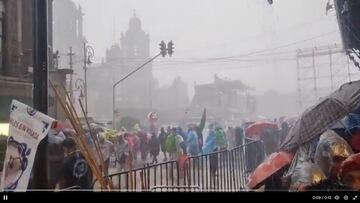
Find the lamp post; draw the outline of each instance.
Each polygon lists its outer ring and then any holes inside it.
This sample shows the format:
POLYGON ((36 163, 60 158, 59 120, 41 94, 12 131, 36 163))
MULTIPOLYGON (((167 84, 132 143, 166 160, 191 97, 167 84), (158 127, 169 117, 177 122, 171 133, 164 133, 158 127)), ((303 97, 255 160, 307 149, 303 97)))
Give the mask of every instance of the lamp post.
POLYGON ((87 66, 91 65, 92 63, 91 59, 95 58, 94 57, 94 51, 93 47, 86 45, 86 41, 84 44, 84 78, 85 100, 85 113, 87 118, 88 112, 88 100, 87 83, 87 66))
POLYGON ((141 69, 154 60, 158 57, 161 56, 165 57, 168 53, 170 57, 174 52, 174 45, 172 41, 170 41, 168 45, 170 47, 168 48, 166 47, 166 43, 163 41, 159 44, 160 46, 160 53, 159 53, 155 56, 137 68, 131 72, 115 83, 114 84, 112 89, 113 91, 113 96, 112 94, 113 100, 113 111, 112 109, 113 115, 113 121, 112 119, 113 129, 117 128, 116 127, 115 120, 115 90, 117 86, 118 85, 132 75, 141 69))
POLYGON ((75 82, 75 91, 81 90, 80 91, 80 93, 79 98, 83 100, 85 96, 84 95, 84 91, 85 83, 83 79, 77 79, 75 82))
POLYGON ((115 121, 115 90, 117 86, 118 85, 129 77, 133 74, 138 71, 145 66, 154 60, 162 54, 160 53, 158 54, 152 58, 142 65, 133 71, 128 74, 124 77, 118 81, 113 85, 113 126, 114 130, 116 128, 115 121))

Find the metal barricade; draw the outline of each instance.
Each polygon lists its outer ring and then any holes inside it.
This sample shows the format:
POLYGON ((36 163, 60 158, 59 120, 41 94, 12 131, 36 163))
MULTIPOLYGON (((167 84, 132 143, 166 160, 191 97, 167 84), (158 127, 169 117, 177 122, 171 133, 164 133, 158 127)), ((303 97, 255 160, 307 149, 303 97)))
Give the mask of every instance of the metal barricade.
MULTIPOLYGON (((150 191, 151 187, 158 186, 156 185, 179 186, 179 166, 177 161, 169 161, 164 163, 154 164, 147 164, 142 167, 138 168, 134 168, 133 170, 129 170, 108 175, 108 176, 113 182, 115 186, 115 191, 125 192, 129 192, 150 191)), ((96 179, 93 183, 93 188, 96 187, 96 179)))
POLYGON ((264 147, 262 141, 252 141, 240 146, 239 146, 230 150, 223 150, 214 152, 209 154, 190 157, 185 161, 183 172, 182 184, 190 186, 191 185, 200 185, 201 191, 210 192, 229 192, 242 191, 246 190, 246 184, 248 175, 263 161, 264 155, 264 147))
MULTIPOLYGON (((248 175, 265 159, 264 143, 260 141, 248 140, 245 144, 229 150, 222 150, 211 153, 187 158, 180 166, 179 161, 172 161, 156 164, 147 164, 142 167, 133 169, 134 170, 110 174, 109 177, 113 182, 116 187, 116 191, 125 192, 155 191, 164 192, 174 191, 201 192, 229 192, 246 191, 246 184, 248 175)), ((93 186, 96 185, 94 181, 93 186)))

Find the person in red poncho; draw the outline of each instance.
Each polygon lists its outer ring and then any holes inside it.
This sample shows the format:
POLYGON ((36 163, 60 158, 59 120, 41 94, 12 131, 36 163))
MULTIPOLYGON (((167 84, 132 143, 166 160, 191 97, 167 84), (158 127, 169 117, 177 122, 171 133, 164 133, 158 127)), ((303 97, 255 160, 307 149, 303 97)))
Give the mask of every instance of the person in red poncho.
POLYGON ((136 134, 132 133, 125 133, 125 139, 127 140, 129 147, 130 152, 131 150, 132 157, 134 160, 135 161, 137 160, 137 156, 139 149, 139 139, 136 134))
POLYGON ((358 153, 350 156, 341 164, 340 169, 338 175, 339 180, 344 184, 349 186, 353 189, 360 191, 360 153, 358 153))

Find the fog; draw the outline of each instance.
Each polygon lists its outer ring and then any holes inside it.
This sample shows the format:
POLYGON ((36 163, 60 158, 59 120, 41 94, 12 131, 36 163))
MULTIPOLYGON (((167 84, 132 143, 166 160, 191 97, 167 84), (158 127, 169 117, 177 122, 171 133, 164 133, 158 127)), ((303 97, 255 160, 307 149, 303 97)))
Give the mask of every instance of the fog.
POLYGON ((154 74, 162 86, 168 84, 179 74, 189 85, 190 92, 194 81, 201 83, 212 82, 214 73, 232 79, 240 79, 261 92, 271 89, 283 92, 288 92, 296 90, 296 73, 294 56, 296 49, 337 43, 341 43, 336 18, 334 12, 325 13, 326 0, 278 0, 271 6, 264 0, 180 0, 104 0, 100 2, 96 0, 75 0, 83 7, 84 17, 84 32, 90 44, 94 46, 97 58, 104 56, 105 50, 120 39, 120 33, 127 30, 129 20, 135 12, 142 22, 143 30, 150 35, 150 41, 151 54, 155 55, 158 51, 158 43, 162 40, 174 40, 176 51, 172 58, 159 59, 154 64, 154 74), (214 61, 209 58, 247 55, 264 49, 269 50, 260 55, 256 54, 244 58, 252 60, 214 61), (271 54, 286 51, 290 52, 279 56, 271 54))
MULTIPOLYGON (((216 77, 229 81, 238 80, 253 90, 252 94, 256 96, 256 114, 267 116, 289 115, 298 114, 320 97, 330 93, 329 70, 329 55, 322 58, 316 58, 317 77, 327 79, 318 79, 316 88, 312 87, 313 82, 305 81, 303 87, 299 85, 296 56, 296 51, 302 49, 312 49, 316 47, 327 47, 335 45, 341 47, 342 42, 334 9, 326 13, 327 0, 277 0, 271 5, 265 0, 150 0, 81 0, 73 0, 77 5, 81 5, 83 14, 83 33, 88 42, 95 50, 95 63, 92 67, 103 67, 102 62, 106 61, 106 52, 117 43, 122 50, 121 35, 126 33, 129 29, 129 22, 135 15, 141 22, 141 29, 149 35, 150 45, 149 58, 159 53, 159 44, 163 39, 166 43, 171 40, 175 43, 175 52, 172 57, 158 58, 152 63, 152 75, 157 81, 149 87, 150 83, 144 74, 135 76, 145 84, 144 88, 140 86, 134 89, 130 81, 126 82, 133 93, 137 91, 151 99, 137 106, 146 106, 147 110, 155 108, 166 109, 161 101, 169 97, 177 101, 180 93, 184 98, 183 89, 179 92, 174 85, 174 80, 180 76, 179 85, 184 81, 188 97, 176 107, 169 104, 172 108, 185 108, 194 102, 195 89, 196 85, 213 83, 216 77), (298 95, 300 87, 303 92, 316 90, 316 93, 298 95), (298 106, 299 100, 310 99, 306 105, 298 106), (161 90, 155 88, 166 88, 161 90)), ((347 67, 347 60, 344 54, 340 53, 334 57, 334 74, 345 75, 340 71, 347 71, 342 67, 347 67)), ((93 98, 104 97, 107 102, 104 109, 100 110, 94 103, 101 101, 92 101, 94 111, 107 112, 105 118, 111 114, 111 95, 101 96, 102 89, 97 91, 93 98)), ((103 85, 103 91, 108 90, 114 82, 121 78, 123 73, 113 72, 108 76, 104 72, 102 78, 111 76, 112 80, 103 85)), ((332 89, 349 80, 350 72, 348 78, 339 76, 333 80, 332 89)), ((301 77, 313 77, 308 73, 304 73, 301 77)), ((93 72, 93 77, 97 77, 97 72, 93 72)), ((116 97, 124 99, 127 95, 116 97)), ((202 103, 200 109, 207 106, 202 103)), ((117 101, 118 106, 123 106, 117 101)), ((79 77, 83 73, 77 73, 79 77)), ((114 68, 121 66, 117 64, 114 68)), ((119 91, 124 93, 125 89, 119 91)), ((354 73, 355 68, 351 67, 354 73)))

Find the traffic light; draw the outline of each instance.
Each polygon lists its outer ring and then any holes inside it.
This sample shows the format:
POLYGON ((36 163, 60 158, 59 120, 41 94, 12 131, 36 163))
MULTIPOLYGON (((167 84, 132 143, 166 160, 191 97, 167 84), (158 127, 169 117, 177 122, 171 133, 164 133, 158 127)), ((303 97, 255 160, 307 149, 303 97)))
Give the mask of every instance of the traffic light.
POLYGON ((160 47, 160 51, 162 52, 160 52, 163 57, 165 57, 167 53, 166 43, 163 41, 161 41, 160 45, 159 43, 160 47))
POLYGON ((171 57, 174 52, 174 44, 171 40, 168 44, 168 53, 170 57, 171 57))

